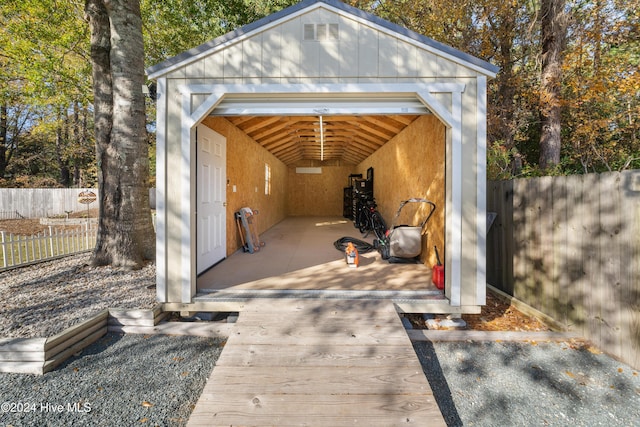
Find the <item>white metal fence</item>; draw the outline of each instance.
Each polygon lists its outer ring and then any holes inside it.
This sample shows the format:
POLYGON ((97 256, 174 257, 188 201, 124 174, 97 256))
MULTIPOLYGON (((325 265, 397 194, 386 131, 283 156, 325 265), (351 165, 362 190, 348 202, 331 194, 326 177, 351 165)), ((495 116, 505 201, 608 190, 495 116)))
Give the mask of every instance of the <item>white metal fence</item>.
POLYGON ((90 225, 82 225, 75 229, 60 230, 50 227, 44 233, 30 236, 18 236, 0 230, 0 271, 10 268, 85 251, 92 250, 96 245, 97 227, 94 223, 90 225))

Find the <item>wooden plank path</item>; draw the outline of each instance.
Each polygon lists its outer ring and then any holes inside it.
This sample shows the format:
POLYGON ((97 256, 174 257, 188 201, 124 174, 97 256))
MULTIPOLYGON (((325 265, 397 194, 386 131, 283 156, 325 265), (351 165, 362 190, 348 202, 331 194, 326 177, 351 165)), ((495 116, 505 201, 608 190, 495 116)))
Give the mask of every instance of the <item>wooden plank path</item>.
POLYGON ((255 300, 242 312, 189 420, 188 426, 390 426, 442 426, 446 425, 409 339, 392 303, 384 300, 255 300))

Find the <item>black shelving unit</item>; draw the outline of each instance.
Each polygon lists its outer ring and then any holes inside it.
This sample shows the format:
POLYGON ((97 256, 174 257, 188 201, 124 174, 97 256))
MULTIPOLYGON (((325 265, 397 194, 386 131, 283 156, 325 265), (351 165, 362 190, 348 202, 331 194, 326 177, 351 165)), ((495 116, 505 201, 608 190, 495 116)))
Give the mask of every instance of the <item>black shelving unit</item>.
POLYGON ((348 186, 344 188, 343 203, 343 215, 345 218, 353 220, 354 218, 354 205, 353 207, 354 199, 354 192, 355 180, 362 178, 362 174, 350 174, 349 179, 348 186))
POLYGON ((367 170, 367 178, 363 180, 362 175, 353 178, 351 206, 352 210, 350 219, 354 220, 354 226, 359 227, 357 220, 358 215, 357 214, 362 204, 367 202, 369 200, 373 200, 373 169, 372 167, 367 170))

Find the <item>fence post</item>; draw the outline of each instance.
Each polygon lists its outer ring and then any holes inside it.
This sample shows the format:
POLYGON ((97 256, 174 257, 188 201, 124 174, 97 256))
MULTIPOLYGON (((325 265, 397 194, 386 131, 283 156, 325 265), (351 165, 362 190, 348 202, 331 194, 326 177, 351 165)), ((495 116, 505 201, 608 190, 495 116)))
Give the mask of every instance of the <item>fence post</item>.
POLYGON ((48 229, 49 231, 48 236, 50 252, 51 256, 54 256, 53 238, 52 235, 52 226, 49 226, 48 229))
MULTIPOLYGON (((35 241, 36 241, 35 236, 31 236, 31 247, 32 255, 31 253, 32 259, 32 260, 36 260, 35 241)), ((29 252, 27 248, 27 260, 29 256, 28 254, 29 252)))
POLYGON ((22 263, 22 243, 20 239, 20 236, 17 236, 18 252, 18 263, 22 263))
POLYGON ((8 267, 7 245, 5 242, 5 233, 4 231, 0 231, 0 242, 2 246, 3 258, 3 267, 8 267))
POLYGON ((16 265, 14 253, 13 243, 14 241, 14 237, 10 232, 9 237, 9 245, 10 251, 11 265, 16 265))

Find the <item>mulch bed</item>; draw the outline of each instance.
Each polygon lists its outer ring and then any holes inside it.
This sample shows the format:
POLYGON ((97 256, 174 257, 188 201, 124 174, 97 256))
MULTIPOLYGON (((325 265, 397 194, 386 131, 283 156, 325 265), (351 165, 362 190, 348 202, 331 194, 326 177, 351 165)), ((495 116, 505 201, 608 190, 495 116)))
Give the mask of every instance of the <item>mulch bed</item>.
MULTIPOLYGON (((462 315, 462 319, 466 322, 466 329, 481 331, 532 331, 536 332, 545 331, 550 331, 551 329, 535 317, 529 316, 524 314, 504 300, 491 292, 487 292, 486 305, 482 307, 480 314, 466 314, 462 315)), ((420 315, 409 315, 408 317, 415 329, 427 329, 426 320, 420 315)))

